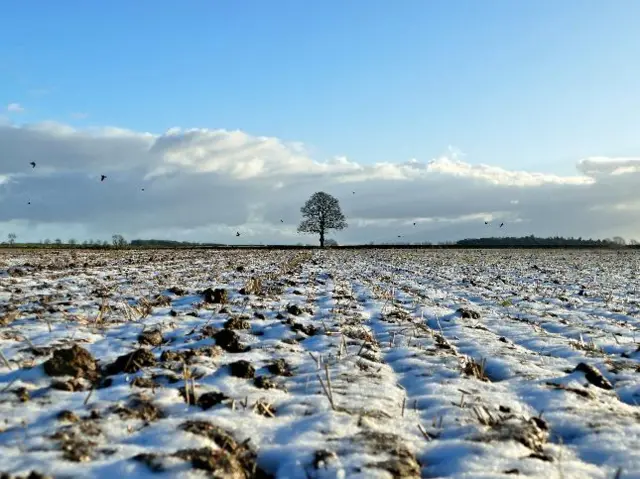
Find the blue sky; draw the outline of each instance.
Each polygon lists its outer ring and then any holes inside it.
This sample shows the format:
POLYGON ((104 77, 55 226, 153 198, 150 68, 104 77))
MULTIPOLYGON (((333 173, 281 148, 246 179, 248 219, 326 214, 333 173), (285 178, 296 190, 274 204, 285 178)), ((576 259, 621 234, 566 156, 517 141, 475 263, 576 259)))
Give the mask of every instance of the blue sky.
POLYGON ((637 154, 640 140, 640 28, 640 2, 629 0, 606 2, 590 0, 490 1, 365 0, 349 1, 168 1, 50 2, 43 0, 0 3, 0 103, 19 102, 27 111, 10 117, 15 122, 53 120, 80 126, 109 125, 159 133, 173 126, 241 129, 255 135, 269 135, 304 143, 319 160, 341 154, 359 162, 423 160, 439 155, 451 144, 465 152, 467 162, 561 173, 573 172, 576 160, 590 155, 627 156, 637 154), (73 113, 86 113, 86 119, 74 118, 73 113))

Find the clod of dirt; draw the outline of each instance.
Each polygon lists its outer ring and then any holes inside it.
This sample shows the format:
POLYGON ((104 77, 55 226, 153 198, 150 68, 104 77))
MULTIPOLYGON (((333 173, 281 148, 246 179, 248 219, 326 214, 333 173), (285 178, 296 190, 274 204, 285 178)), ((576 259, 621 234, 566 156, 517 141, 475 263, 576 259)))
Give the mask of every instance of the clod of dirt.
POLYGON ((285 376, 289 377, 293 375, 292 374, 289 366, 283 358, 277 360, 273 363, 268 366, 267 368, 269 372, 275 375, 281 376, 285 376))
POLYGON ((202 394, 198 396, 197 401, 197 405, 203 409, 203 410, 207 410, 217 405, 222 403, 224 401, 230 399, 226 395, 220 392, 211 391, 202 394))
POLYGON ((171 305, 171 298, 167 296, 163 295, 157 295, 149 301, 149 305, 153 307, 166 307, 171 305))
POLYGON ((459 308, 456 312, 464 319, 480 319, 480 313, 476 311, 467 308, 461 307, 463 308, 459 308))
POLYGON ((159 384, 154 381, 153 379, 149 378, 140 377, 136 377, 132 382, 131 385, 140 388, 151 389, 155 389, 159 387, 159 384))
POLYGON ((186 449, 178 451, 173 456, 191 462, 193 468, 203 470, 209 472, 214 478, 244 479, 247 477, 244 469, 236 457, 222 449, 216 450, 207 447, 197 449, 186 449))
POLYGON ((146 423, 150 423, 165 416, 163 413, 156 405, 149 401, 141 398, 134 398, 125 406, 116 406, 113 410, 113 412, 119 415, 121 419, 140 419, 146 423))
POLYGON ((405 448, 401 448, 391 459, 375 463, 374 466, 379 469, 382 469, 390 473, 393 478, 413 478, 417 479, 421 478, 421 468, 414 454, 405 448))
POLYGON ((200 293, 203 296, 206 303, 219 304, 225 304, 228 300, 228 294, 227 290, 219 288, 214 289, 208 288, 200 293))
POLYGON ((534 417, 527 420, 523 418, 508 417, 500 420, 491 426, 491 430, 480 440, 496 441, 506 441, 513 440, 520 443, 535 452, 542 452, 543 445, 546 443, 549 435, 548 427, 545 421, 540 418, 534 417))
POLYGON ((73 423, 76 423, 80 421, 79 417, 74 413, 71 411, 67 410, 63 410, 56 416, 59 421, 65 421, 73 423))
POLYGON ((613 385, 594 367, 585 363, 580 362, 572 372, 583 372, 587 381, 593 385, 602 389, 609 390, 613 390, 613 385))
POLYGON ((177 296, 183 296, 187 294, 187 291, 183 288, 178 286, 174 286, 169 288, 166 291, 177 296))
POLYGON ((61 430, 52 435, 51 439, 58 441, 60 448, 63 452, 63 459, 73 462, 87 462, 93 459, 93 448, 97 445, 95 442, 87 440, 74 430, 61 430))
POLYGON ((383 433, 372 430, 366 430, 359 433, 353 437, 353 442, 365 445, 370 453, 374 455, 387 453, 392 456, 387 460, 374 463, 367 465, 371 467, 386 470, 394 477, 398 477, 416 479, 420 478, 420 465, 415 456, 402 441, 400 437, 394 434, 388 433, 383 433))
POLYGON ((30 400, 30 395, 28 391, 25 387, 19 387, 14 391, 16 395, 20 402, 26 402, 30 400))
POLYGON ((159 473, 165 471, 165 467, 162 460, 162 456, 154 453, 142 453, 130 458, 133 460, 145 464, 152 472, 159 473))
POLYGON ((241 330, 247 330, 251 328, 249 321, 242 319, 238 317, 234 317, 224 322, 224 329, 241 330))
POLYGON ((274 389, 278 388, 278 386, 273 380, 266 376, 259 376, 254 379, 254 384, 257 388, 264 389, 274 389))
POLYGON ((240 360, 229 364, 230 372, 232 376, 246 379, 250 379, 255 377, 255 368, 251 364, 251 363, 245 360, 240 360))
POLYGON ((313 336, 317 334, 319 330, 320 329, 312 325, 304 325, 300 323, 296 323, 294 322, 291 326, 292 331, 297 332, 301 332, 308 336, 313 336))
POLYGON ((99 372, 97 362, 93 357, 86 349, 74 344, 74 345, 66 349, 59 349, 55 350, 52 357, 44 363, 44 371, 50 376, 71 376, 75 378, 84 378, 94 382, 99 376, 99 372))
POLYGON ((165 350, 160 357, 160 361, 165 362, 185 362, 190 365, 196 357, 202 356, 211 358, 219 356, 222 352, 221 348, 217 346, 207 346, 199 348, 173 351, 165 350))
POLYGON ((73 379, 68 381, 53 381, 51 385, 52 388, 57 390, 69 392, 75 392, 84 391, 88 389, 81 381, 76 379, 73 379))
POLYGON ((266 318, 266 316, 262 313, 258 312, 254 312, 254 316, 256 319, 265 320, 266 318))
POLYGON ((213 337, 217 343, 215 344, 228 352, 233 353, 239 353, 247 351, 249 349, 246 347, 241 345, 238 334, 231 330, 227 329, 224 329, 216 333, 213 337))
POLYGON ((297 316, 303 314, 303 310, 296 304, 291 304, 287 306, 287 312, 290 314, 297 316))
POLYGON ((160 346, 163 342, 163 338, 162 334, 159 330, 155 329, 154 330, 146 331, 142 332, 138 337, 138 341, 141 345, 160 346))
POLYGON ((11 475, 5 472, 0 473, 0 479, 53 479, 53 476, 46 475, 35 471, 31 471, 28 476, 23 476, 11 475))
POLYGON ((151 367, 156 365, 156 361, 152 352, 147 349, 141 348, 140 349, 118 357, 115 362, 109 365, 105 368, 107 375, 115 375, 123 372, 128 373, 133 373, 137 372, 144 367, 151 367))
MULTIPOLYGON (((183 423, 179 428, 183 431, 206 437, 214 442, 221 450, 230 454, 237 459, 244 470, 243 475, 238 477, 256 479, 266 479, 272 477, 256 465, 256 454, 248 445, 249 440, 242 443, 238 443, 233 436, 223 429, 206 421, 195 420, 183 423)), ((234 476, 221 475, 216 477, 224 478, 234 476)))
POLYGON ((326 468, 329 463, 337 461, 338 457, 336 453, 332 451, 324 450, 315 451, 314 456, 313 465, 314 469, 326 468))

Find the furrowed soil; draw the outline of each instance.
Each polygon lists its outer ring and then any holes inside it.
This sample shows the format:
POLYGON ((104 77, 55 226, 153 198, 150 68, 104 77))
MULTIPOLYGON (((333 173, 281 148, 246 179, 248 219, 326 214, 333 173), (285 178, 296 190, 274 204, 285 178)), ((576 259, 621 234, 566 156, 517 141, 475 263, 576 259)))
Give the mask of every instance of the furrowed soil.
POLYGON ((640 253, 628 251, 342 250, 320 251, 80 251, 0 251, 0 477, 55 477, 378 478, 451 477, 640 478, 640 253))

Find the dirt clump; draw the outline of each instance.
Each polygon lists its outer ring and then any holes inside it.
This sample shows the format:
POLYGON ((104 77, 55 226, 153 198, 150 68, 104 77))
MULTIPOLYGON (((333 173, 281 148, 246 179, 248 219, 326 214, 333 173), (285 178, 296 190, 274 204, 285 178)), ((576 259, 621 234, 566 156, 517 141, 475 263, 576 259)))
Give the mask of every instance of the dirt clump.
POLYGON ((581 372, 585 374, 585 379, 591 384, 602 389, 609 390, 613 390, 613 385, 594 367, 585 363, 580 362, 572 372, 581 372))
POLYGON ((204 447, 199 449, 186 449, 175 452, 174 456, 187 461, 190 461, 193 468, 206 471, 214 478, 243 479, 247 477, 244 469, 241 464, 235 456, 223 450, 215 450, 208 447, 204 447))
POLYGON ((247 351, 249 349, 245 346, 241 345, 240 340, 238 334, 234 331, 228 329, 224 329, 216 333, 213 337, 217 343, 215 344, 228 352, 233 353, 239 353, 247 351))
POLYGON ((97 380, 99 376, 99 371, 97 362, 87 350, 75 344, 68 349, 58 349, 53 352, 53 356, 44 363, 44 371, 50 376, 70 376, 74 378, 84 378, 92 382, 97 380))
POLYGON ((160 359, 161 362, 183 362, 190 364, 198 357, 202 356, 211 358, 219 356, 222 352, 221 348, 217 346, 207 346, 199 348, 182 350, 172 351, 166 350, 161 354, 160 359))
POLYGON ((69 410, 64 410, 57 414, 56 418, 60 421, 65 421, 73 423, 76 423, 80 421, 80 419, 76 414, 69 410))
POLYGON ((211 391, 202 394, 197 397, 197 405, 203 409, 203 410, 207 410, 215 406, 220 404, 229 399, 229 397, 224 394, 220 392, 215 391, 211 391))
POLYGON ((142 345, 147 345, 155 347, 155 346, 159 346, 164 342, 163 337, 161 331, 157 329, 146 331, 142 332, 138 337, 138 342, 142 345))
POLYGON ((53 440, 57 441, 59 446, 63 453, 63 458, 68 461, 75 462, 87 462, 92 460, 94 455, 93 450, 98 444, 93 441, 87 440, 82 433, 74 429, 65 428, 57 432, 50 436, 53 440))
POLYGON ((254 379, 254 384, 257 388, 264 389, 278 389, 279 387, 276 382, 275 382, 270 378, 266 376, 262 375, 264 376, 259 376, 254 379))
POLYGON ((0 479, 53 479, 53 476, 48 475, 34 471, 32 471, 26 476, 12 475, 6 472, 0 473, 0 479))
POLYGON ((234 317, 227 320, 224 324, 224 328, 234 330, 247 330, 251 328, 250 322, 244 319, 238 317, 234 317))
POLYGON ((287 312, 292 315, 297 316, 301 315, 304 311, 296 304, 291 304, 287 306, 287 312))
POLYGON ((20 402, 26 402, 30 400, 30 396, 29 391, 25 388, 27 387, 19 387, 13 392, 17 395, 16 396, 20 402))
POLYGON ((131 383, 131 385, 139 388, 148 389, 155 389, 159 387, 160 385, 150 378, 140 377, 136 377, 131 383))
POLYGON ((293 375, 291 371, 290 367, 284 359, 280 358, 268 366, 267 368, 269 372, 275 375, 289 377, 293 375))
POLYGON ((480 313, 474 310, 472 310, 468 308, 461 307, 455 312, 457 313, 464 319, 480 319, 480 313))
POLYGON ((85 391, 89 389, 81 380, 75 379, 67 381, 53 381, 51 384, 51 388, 54 389, 67 392, 76 392, 85 391))
POLYGON ((178 296, 183 296, 187 294, 187 290, 183 288, 178 286, 173 286, 167 289, 168 294, 169 293, 178 296))
POLYGON ((107 375, 113 375, 121 373, 134 373, 139 371, 144 367, 152 367, 156 365, 156 361, 152 352, 145 348, 141 348, 129 353, 128 353, 118 357, 114 362, 106 367, 105 371, 107 375))
POLYGON ((149 423, 164 417, 164 413, 154 404, 149 400, 139 397, 135 397, 125 406, 117 406, 113 408, 113 412, 119 415, 120 419, 139 419, 147 423, 149 423))
POLYGON ((204 298, 204 303, 217 304, 226 304, 228 300, 228 294, 227 290, 221 288, 211 289, 213 288, 208 288, 201 292, 201 294, 204 298))
POLYGON ((245 360, 240 360, 229 364, 230 372, 232 376, 247 379, 251 379, 255 377, 255 368, 251 364, 251 363, 245 360))
POLYGON ((315 336, 318 332, 319 330, 320 329, 312 325, 305 325, 300 323, 292 322, 291 325, 291 330, 295 332, 301 332, 308 336, 315 336))

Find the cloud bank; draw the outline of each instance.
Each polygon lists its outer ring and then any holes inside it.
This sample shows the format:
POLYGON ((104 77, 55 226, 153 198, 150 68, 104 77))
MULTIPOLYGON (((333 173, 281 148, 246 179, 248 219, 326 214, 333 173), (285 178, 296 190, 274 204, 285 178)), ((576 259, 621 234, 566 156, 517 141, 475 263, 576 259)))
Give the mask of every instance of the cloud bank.
POLYGON ((300 207, 311 194, 322 189, 338 198, 351 227, 334 235, 342 243, 396 241, 399 234, 407 241, 440 241, 492 235, 550 235, 640 238, 640 204, 636 192, 640 179, 640 158, 588 157, 577 162, 575 175, 563 176, 539 172, 511 171, 500 167, 461 161, 455 153, 424 161, 415 160, 393 163, 364 164, 340 156, 324 161, 312 158, 302 144, 271 137, 254 136, 242 131, 173 128, 161 135, 110 127, 78 130, 59 123, 48 122, 28 125, 0 124, 0 236, 14 231, 24 241, 51 238, 108 238, 116 232, 130 239, 147 237, 232 243, 315 243, 315 238, 296 233, 300 207), (505 222, 506 227, 500 230, 493 224, 485 226, 484 221, 505 222), (100 174, 108 179, 100 183, 100 174))

